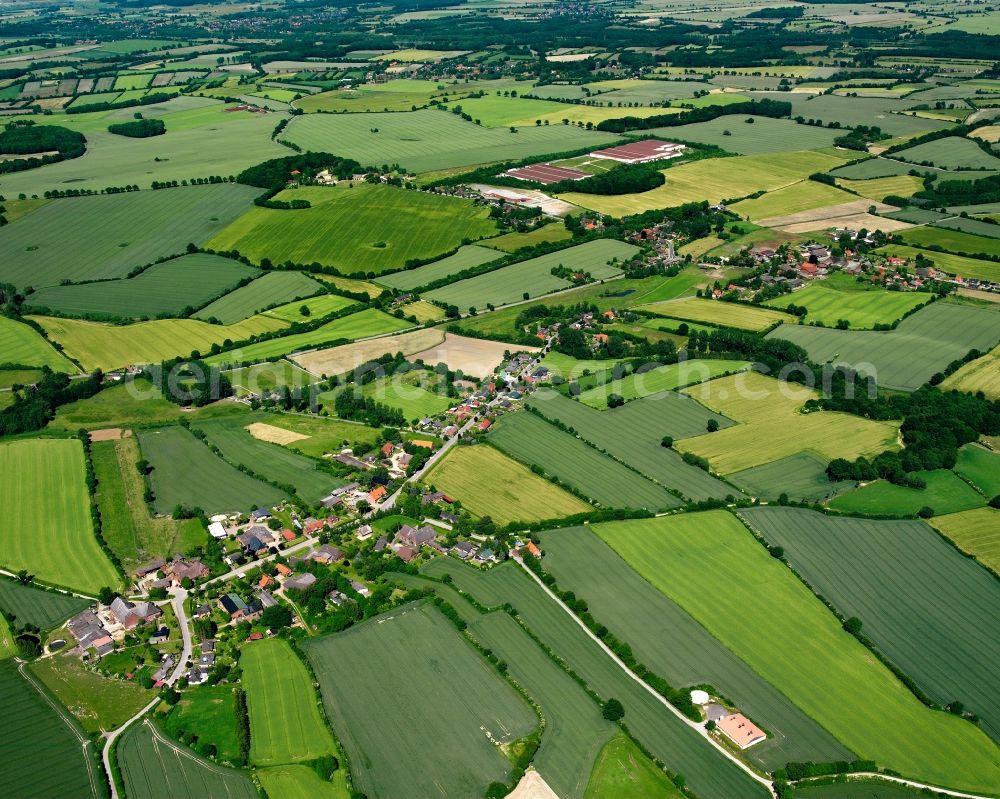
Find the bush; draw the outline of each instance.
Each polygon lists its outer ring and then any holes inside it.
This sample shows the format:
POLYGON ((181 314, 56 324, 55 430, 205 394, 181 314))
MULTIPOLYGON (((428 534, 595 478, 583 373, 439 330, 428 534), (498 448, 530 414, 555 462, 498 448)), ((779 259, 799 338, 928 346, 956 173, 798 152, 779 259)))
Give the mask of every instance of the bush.
POLYGON ((137 120, 121 123, 112 124, 108 126, 108 131, 113 134, 134 138, 146 138, 165 134, 166 130, 165 123, 160 119, 137 119, 137 120))
POLYGON ((927 519, 933 517, 935 514, 934 509, 929 506, 924 506, 919 509, 917 514, 920 518, 927 519))
POLYGON ((622 703, 618 700, 614 698, 609 698, 604 704, 602 710, 602 714, 604 718, 610 721, 615 722, 623 718, 625 712, 622 703))

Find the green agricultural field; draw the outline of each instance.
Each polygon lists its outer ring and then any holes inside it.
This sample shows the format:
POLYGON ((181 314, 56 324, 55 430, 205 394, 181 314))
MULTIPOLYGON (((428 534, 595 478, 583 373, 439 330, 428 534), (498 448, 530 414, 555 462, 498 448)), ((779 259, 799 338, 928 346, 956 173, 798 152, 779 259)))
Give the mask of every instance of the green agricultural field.
POLYGON ((880 386, 907 391, 915 390, 954 360, 961 358, 972 348, 986 351, 1000 342, 1000 311, 989 308, 970 307, 946 302, 935 302, 902 320, 894 330, 885 332, 865 331, 847 331, 795 325, 783 325, 770 333, 768 338, 783 338, 806 349, 811 360, 820 364, 830 362, 853 364, 861 374, 875 377, 880 386))
POLYGON ((220 450, 227 461, 238 466, 242 466, 268 480, 293 487, 298 495, 308 503, 313 504, 329 494, 332 489, 344 484, 342 480, 319 469, 317 462, 282 446, 255 439, 244 427, 247 421, 244 416, 230 419, 207 420, 195 424, 196 429, 204 433, 209 443, 220 450))
POLYGON ((796 787, 796 794, 803 799, 925 799, 926 793, 901 784, 877 780, 851 779, 841 778, 841 782, 810 784, 803 784, 796 787))
POLYGON ((585 512, 591 509, 590 505, 544 479, 492 447, 479 445, 474 447, 456 447, 423 478, 424 482, 460 500, 464 509, 478 516, 488 516, 501 525, 514 521, 533 522, 585 512))
POLYGON ((182 521, 151 516, 143 498, 145 484, 136 467, 141 457, 135 437, 93 442, 91 448, 93 466, 98 482, 97 498, 102 520, 102 537, 130 574, 138 567, 157 558, 166 558, 178 552, 185 552, 206 542, 207 535, 199 520, 193 519, 182 521))
POLYGON ((960 449, 958 458, 954 469, 956 473, 979 489, 988 500, 1000 494, 1000 455, 976 444, 968 444, 960 449))
POLYGON ((451 103, 452 107, 460 106, 462 111, 488 128, 507 127, 514 124, 534 125, 536 119, 552 118, 569 109, 565 104, 549 100, 520 97, 507 97, 488 94, 484 97, 472 98, 461 98, 451 103))
POLYGON ((131 799, 162 799, 166 785, 171 799, 200 799, 219 796, 228 799, 258 799, 258 791, 254 784, 244 772, 216 765, 195 755, 191 750, 165 737, 149 720, 135 724, 126 731, 117 747, 117 757, 126 794, 131 799))
POLYGON ((417 369, 401 374, 395 374, 366 383, 361 392, 365 397, 370 398, 401 411, 407 420, 417 420, 438 415, 448 409, 454 401, 444 393, 445 387, 433 373, 417 369))
POLYGON ((157 513, 170 514, 177 505, 191 508, 200 507, 208 514, 248 510, 255 507, 268 507, 285 499, 284 493, 239 471, 218 457, 203 443, 182 427, 176 426, 142 431, 138 435, 143 457, 152 465, 150 481, 155 498, 153 504, 157 513))
POLYGON ((937 227, 922 226, 903 231, 900 234, 905 244, 925 249, 936 245, 949 252, 971 256, 982 254, 994 256, 1000 256, 1000 239, 983 236, 956 230, 947 230, 937 227))
POLYGON ((969 553, 995 573, 1000 573, 1000 511, 986 507, 935 517, 929 522, 965 552, 969 553))
MULTIPOLYGON (((51 190, 87 189, 99 191, 109 186, 139 185, 142 190, 148 189, 152 181, 189 180, 193 177, 224 176, 235 175, 250 166, 266 160, 287 155, 290 151, 270 138, 277 120, 273 114, 239 113, 224 113, 225 104, 217 103, 217 112, 212 119, 190 127, 180 126, 171 130, 171 118, 165 118, 168 130, 165 135, 134 139, 109 133, 106 129, 108 121, 115 121, 106 117, 100 128, 86 132, 87 152, 81 157, 50 165, 41 170, 30 170, 4 175, 0 183, 0 193, 14 197, 23 192, 29 196, 51 190)), ((248 187, 238 187, 248 202, 261 191, 248 187)), ((138 194, 133 192, 100 197, 120 197, 131 204, 138 194)), ((150 117, 156 115, 156 106, 144 106, 141 113, 150 117)), ((140 216, 135 217, 142 228, 156 215, 140 216)), ((135 109, 130 108, 111 113, 124 113, 129 120, 135 109)), ((191 237, 183 239, 180 247, 168 252, 180 252, 191 237)), ((185 192, 179 188, 160 193, 185 192)), ((68 246, 72 236, 65 239, 68 246)))
POLYGON ((15 385, 30 385, 38 382, 43 374, 41 370, 35 369, 0 369, 0 389, 7 389, 11 388, 15 385))
POLYGON ((343 764, 335 774, 332 781, 324 781, 311 767, 304 765, 285 765, 255 770, 256 775, 269 797, 281 797, 281 799, 351 799, 351 792, 346 785, 346 773, 343 764))
POLYGON ((54 371, 74 374, 79 372, 78 367, 56 349, 39 333, 28 325, 6 316, 0 316, 0 362, 22 366, 47 366, 54 371))
POLYGON ((412 269, 386 275, 379 278, 379 282, 391 287, 407 291, 426 285, 434 281, 448 277, 464 270, 498 260, 503 257, 503 253, 478 245, 467 245, 459 248, 454 254, 429 264, 412 269))
MULTIPOLYGON (((310 331, 272 339, 225 352, 205 359, 209 364, 218 366, 236 363, 253 363, 344 340, 353 340, 377 336, 406 329, 412 326, 410 322, 398 319, 374 308, 370 308, 336 319, 310 331)), ((258 316, 247 321, 267 318, 258 316)), ((268 320, 280 324, 278 320, 268 320)))
POLYGON ((335 294, 323 294, 304 300, 296 300, 264 312, 264 315, 292 323, 302 323, 310 320, 323 318, 357 304, 355 300, 335 294))
POLYGON ((88 370, 100 368, 109 371, 135 364, 157 363, 179 356, 186 356, 195 351, 206 354, 213 344, 223 344, 226 340, 239 341, 262 333, 280 330, 287 326, 283 321, 257 316, 229 326, 213 325, 196 319, 170 319, 139 322, 127 325, 112 325, 103 323, 43 316, 30 317, 44 328, 48 336, 60 344, 68 355, 77 360, 88 370))
POLYGON ((401 268, 408 260, 430 258, 454 249, 465 240, 482 238, 496 233, 496 225, 489 217, 487 208, 463 199, 384 186, 360 183, 351 188, 341 184, 335 187, 309 187, 287 190, 278 195, 277 200, 305 199, 311 203, 311 208, 290 211, 255 207, 212 238, 208 245, 218 250, 236 249, 257 263, 266 257, 278 262, 317 263, 335 267, 346 273, 378 273, 401 268))
POLYGON ((81 751, 82 735, 77 726, 66 718, 26 679, 20 675, 14 660, 0 661, 0 691, 4 698, 5 710, 16 723, 16 734, 6 734, 0 741, 0 778, 10 795, 33 799, 61 796, 98 799, 103 789, 98 787, 97 764, 89 761, 94 747, 81 751))
MULTIPOLYGON (((1000 169, 1000 159, 985 152, 974 142, 968 139, 952 136, 917 145, 894 153, 894 158, 912 163, 928 163, 941 168, 955 170, 995 170, 1000 169)), ((973 174, 970 179, 977 177, 973 174)))
POLYGON ((250 394, 259 394, 272 391, 276 388, 287 386, 291 389, 303 389, 317 382, 317 378, 286 359, 273 362, 266 362, 247 367, 242 367, 226 373, 238 397, 250 394))
POLYGON ((586 373, 598 373, 614 367, 619 361, 611 359, 600 359, 580 360, 553 350, 544 355, 541 365, 549 369, 551 373, 562 377, 568 381, 579 378, 586 373))
POLYGON ((807 308, 805 323, 821 323, 832 328, 841 320, 847 320, 852 328, 871 329, 877 324, 891 324, 914 309, 929 302, 933 295, 915 292, 890 292, 874 286, 860 284, 854 281, 815 281, 794 294, 768 300, 765 304, 778 310, 791 305, 807 308))
POLYGON ((707 459, 714 470, 722 474, 729 474, 806 450, 826 459, 868 456, 897 447, 898 423, 878 422, 845 413, 824 411, 803 414, 800 409, 806 401, 819 395, 812 390, 783 382, 756 372, 721 378, 683 390, 710 409, 736 422, 734 426, 678 441, 675 447, 707 459), (761 447, 761 442, 767 442, 766 448, 761 447))
POLYGON ((926 482, 926 489, 917 489, 896 485, 884 480, 879 480, 840 495, 829 503, 830 508, 851 513, 868 513, 892 515, 914 515, 924 507, 930 507, 935 513, 946 514, 983 506, 985 499, 978 492, 950 471, 942 470, 922 471, 914 473, 926 482))
POLYGON ((608 508, 643 508, 658 510, 680 506, 680 501, 663 488, 533 414, 522 412, 503 417, 495 426, 489 437, 490 442, 509 455, 532 466, 537 466, 560 481, 608 508))
MULTIPOLYGON (((989 221, 989 216, 982 220, 980 219, 952 216, 938 220, 934 223, 935 227, 944 228, 967 233, 975 236, 995 239, 1000 238, 1000 225, 989 221)), ((979 242, 971 243, 967 246, 981 246, 979 242)))
POLYGON ((147 380, 139 378, 122 384, 110 386, 92 397, 62 406, 57 410, 56 417, 49 425, 49 429, 75 432, 82 428, 90 430, 123 425, 161 423, 171 422, 179 418, 183 412, 179 406, 163 398, 162 394, 147 380))
POLYGON ((669 799, 679 798, 684 796, 659 768, 623 733, 619 733, 603 748, 595 764, 583 799, 600 799, 611 796, 621 799, 642 799, 653 796, 669 799))
POLYGON ((564 225, 556 222, 541 225, 525 233, 513 232, 509 233, 483 241, 483 245, 505 252, 513 252, 524 247, 530 247, 542 243, 563 241, 570 238, 571 234, 564 225))
POLYGON ((875 252, 887 256, 896 256, 914 260, 917 255, 921 255, 937 268, 950 274, 959 276, 965 279, 975 279, 991 281, 1000 280, 1000 264, 995 262, 903 245, 889 244, 875 252))
POLYGON ((334 148, 338 154, 355 159, 364 165, 399 164, 412 172, 424 172, 505 160, 517 160, 545 154, 589 147, 598 148, 620 140, 616 135, 584 130, 571 126, 527 126, 512 132, 505 128, 485 128, 463 120, 459 116, 438 110, 422 110, 408 113, 330 114, 296 116, 285 130, 285 138, 307 150, 329 151, 334 148))
MULTIPOLYGON (((163 190, 112 194, 54 200, 0 230, 0 280, 24 287, 54 286, 63 280, 86 280, 124 278, 135 267, 143 266, 161 257, 182 253, 189 242, 201 244, 251 206, 252 199, 261 190, 243 185, 220 184, 163 190)), ((83 160, 87 156, 53 165, 53 169, 83 160)))
POLYGON ((415 604, 398 609, 338 634, 306 640, 303 645, 319 681, 327 713, 352 765, 355 788, 372 796, 388 797, 482 795, 490 782, 509 780, 510 764, 491 740, 508 744, 530 734, 538 722, 527 704, 455 630, 450 622, 431 604, 415 604), (432 684, 448 685, 447 693, 414 689, 432 684))
POLYGON ((663 301, 639 307, 657 315, 676 319, 699 322, 760 332, 782 322, 792 323, 794 318, 782 312, 756 306, 695 298, 682 298, 684 299, 663 301))
POLYGON ((197 736, 199 745, 215 745, 218 761, 239 763, 240 753, 236 726, 234 686, 230 684, 206 685, 191 688, 183 693, 180 700, 160 722, 166 732, 177 740, 186 732, 197 736))
POLYGON ((591 614, 621 640, 628 643, 639 662, 676 687, 709 684, 735 704, 754 721, 773 733, 768 740, 747 752, 753 763, 770 770, 792 761, 826 761, 851 757, 849 751, 770 683, 760 677, 681 608, 641 577, 587 526, 542 532, 541 537, 545 570, 557 578, 559 587, 585 597, 591 614))
POLYGON ((544 645, 557 654, 600 697, 615 697, 623 703, 629 729, 646 748, 672 771, 684 775, 688 788, 704 799, 731 799, 735 797, 764 797, 764 791, 695 734, 661 703, 651 700, 651 696, 610 658, 567 611, 561 607, 520 567, 511 561, 484 572, 451 558, 435 558, 422 567, 425 573, 439 578, 450 575, 456 588, 469 593, 480 603, 492 607, 510 603, 526 626, 544 645))
POLYGON ((864 632, 884 654, 941 707, 957 699, 979 716, 982 727, 994 740, 1000 738, 1000 698, 995 690, 1000 674, 1000 585, 991 574, 960 554, 924 523, 835 518, 803 509, 772 507, 742 510, 739 515, 771 545, 783 546, 788 562, 814 590, 834 605, 842 616, 861 618, 864 632))
POLYGON ((722 510, 703 513, 597 525, 593 527, 638 573, 682 607, 764 679, 781 688, 787 697, 858 755, 912 778, 962 790, 991 791, 1000 778, 995 746, 984 733, 962 719, 926 708, 854 638, 842 629, 840 623, 783 564, 771 557, 735 517, 722 510))
MULTIPOLYGON (((804 211, 853 202, 858 198, 833 186, 810 180, 803 181, 771 191, 759 198, 745 200, 732 206, 733 212, 756 222, 776 217, 783 217, 804 211)), ((823 227, 825 223, 821 221, 816 223, 818 227, 823 227)))
POLYGON ((756 116, 724 116, 710 121, 669 128, 652 129, 649 133, 659 137, 715 145, 729 152, 744 155, 755 155, 793 150, 799 151, 816 150, 831 147, 838 132, 826 128, 802 125, 790 120, 756 116), (747 124, 746 119, 753 119, 753 124, 747 124))
POLYGON ((329 452, 338 452, 345 446, 365 448, 374 444, 378 436, 378 430, 361 423, 317 416, 288 415, 274 414, 262 418, 266 423, 305 436, 289 443, 287 447, 310 457, 318 458, 329 452))
POLYGON ((0 549, 3 567, 13 571, 26 569, 40 580, 94 594, 103 586, 120 586, 121 578, 99 546, 91 523, 88 491, 85 483, 83 450, 79 441, 62 439, 29 439, 0 444, 0 506, 6 508, 7 523, 0 534, 0 549))
POLYGON ((82 663, 78 656, 67 653, 34 661, 29 668, 32 675, 40 680, 45 686, 78 721, 86 733, 90 734, 103 730, 114 729, 133 716, 157 696, 155 690, 147 690, 136 683, 102 676, 82 663))
POLYGON ((577 399, 584 404, 597 409, 607 408, 607 399, 610 394, 616 394, 628 401, 663 391, 672 390, 727 374, 744 370, 750 367, 749 362, 729 360, 709 360, 696 359, 659 367, 640 374, 633 374, 621 379, 612 381, 581 392, 577 399))
POLYGON ((514 264, 428 292, 425 296, 429 299, 458 306, 463 311, 471 307, 484 308, 490 304, 498 306, 521 301, 525 295, 535 297, 573 286, 571 281, 552 275, 551 270, 560 266, 590 274, 594 280, 602 280, 620 275, 622 270, 614 264, 632 258, 639 250, 633 245, 610 239, 599 239, 514 264))
POLYGON ((772 500, 776 500, 783 494, 793 501, 818 501, 832 497, 854 486, 852 481, 831 482, 826 473, 828 461, 810 452, 803 452, 730 474, 729 479, 751 496, 772 500))
POLYGON ((90 600, 64 593, 43 590, 6 579, 0 579, 0 608, 7 614, 14 617, 15 626, 30 624, 44 630, 51 628, 90 605, 90 600))
POLYGON ((262 766, 302 762, 337 754, 337 748, 321 714, 310 675, 286 641, 275 637, 244 646, 240 660, 243 675, 241 681, 246 692, 251 728, 251 744, 250 759, 255 765, 262 766))
POLYGON ((201 320, 217 319, 224 324, 232 324, 278 304, 304 299, 313 296, 322 290, 322 285, 302 272, 290 271, 276 271, 267 273, 251 283, 225 295, 195 313, 194 317, 201 320))
POLYGON ((608 196, 569 193, 560 195, 561 199, 601 213, 617 217, 644 212, 652 209, 676 206, 688 202, 705 200, 712 202, 743 197, 761 190, 770 191, 798 182, 815 172, 824 172, 839 165, 842 161, 834 156, 813 152, 787 153, 755 155, 706 159, 684 164, 665 170, 666 184, 643 193, 608 196))
POLYGON ((915 192, 923 188, 923 181, 918 177, 907 175, 897 175, 887 177, 857 180, 839 179, 837 185, 850 190, 864 197, 881 202, 886 196, 891 195, 909 197, 915 192))
POLYGON ((661 445, 662 436, 669 435, 677 439, 698 434, 705 430, 709 419, 715 419, 722 429, 731 424, 730 420, 712 412, 683 394, 668 391, 630 402, 613 410, 598 411, 555 392, 543 389, 534 392, 527 404, 548 419, 557 421, 574 430, 581 439, 604 451, 654 481, 696 501, 740 494, 735 488, 700 469, 685 463, 677 452, 661 445))
POLYGON ((76 285, 55 286, 42 289, 29 296, 28 305, 39 313, 52 312, 73 316, 149 318, 180 315, 187 308, 196 308, 223 294, 240 282, 256 276, 258 271, 239 262, 213 255, 195 253, 152 266, 136 277, 76 285))
POLYGON ((581 689, 510 616, 501 612, 495 612, 477 619, 470 626, 470 631, 480 644, 496 653, 509 667, 509 673, 541 708, 546 721, 539 749, 532 764, 558 796, 568 799, 582 799, 588 784, 588 775, 602 748, 616 732, 614 725, 603 719, 598 704, 581 689))

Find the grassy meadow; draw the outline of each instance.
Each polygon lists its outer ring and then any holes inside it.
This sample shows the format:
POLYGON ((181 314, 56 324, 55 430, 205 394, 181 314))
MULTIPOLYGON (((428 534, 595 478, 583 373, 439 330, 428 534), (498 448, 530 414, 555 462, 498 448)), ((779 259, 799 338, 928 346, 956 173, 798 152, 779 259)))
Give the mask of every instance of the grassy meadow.
POLYGON ((503 257, 503 253, 484 246, 474 245, 466 245, 461 247, 452 255, 419 267, 381 276, 379 282, 391 287, 407 291, 426 285, 434 281, 448 277, 464 270, 498 260, 503 257))
POLYGON ((607 399, 610 394, 621 396, 626 402, 663 391, 672 390, 734 372, 742 371, 750 367, 749 362, 730 360, 708 360, 694 359, 658 367, 642 373, 634 373, 626 377, 608 382, 583 391, 577 397, 578 401, 593 408, 601 409, 607 407, 607 399))
POLYGON ((890 324, 914 309, 930 301, 931 295, 925 293, 907 292, 890 292, 873 286, 861 284, 850 278, 842 279, 837 279, 814 282, 793 294, 772 299, 764 304, 781 310, 790 304, 808 309, 804 320, 806 324, 819 323, 833 328, 841 320, 847 320, 852 328, 871 329, 877 324, 890 324))
POLYGON ((781 322, 793 322, 794 318, 783 312, 755 306, 696 298, 681 298, 683 299, 661 301, 641 306, 641 309, 660 316, 687 321, 701 322, 719 326, 738 328, 758 332, 765 330, 781 322))
POLYGON ((884 480, 878 480, 842 494, 828 504, 833 509, 850 513, 868 513, 894 515, 916 515, 923 507, 929 507, 937 514, 947 514, 982 506, 985 500, 978 492, 949 470, 920 471, 913 473, 927 484, 924 490, 896 485, 884 480))
POLYGON ((55 371, 73 374, 80 372, 78 367, 56 349, 37 331, 30 326, 14 319, 0 315, 0 358, 2 363, 30 367, 48 367, 55 371))
POLYGON ((201 320, 217 319, 225 325, 232 324, 279 304, 291 302, 313 296, 322 290, 322 286, 314 279, 301 272, 293 271, 273 271, 265 274, 247 285, 226 294, 195 313, 194 317, 201 320))

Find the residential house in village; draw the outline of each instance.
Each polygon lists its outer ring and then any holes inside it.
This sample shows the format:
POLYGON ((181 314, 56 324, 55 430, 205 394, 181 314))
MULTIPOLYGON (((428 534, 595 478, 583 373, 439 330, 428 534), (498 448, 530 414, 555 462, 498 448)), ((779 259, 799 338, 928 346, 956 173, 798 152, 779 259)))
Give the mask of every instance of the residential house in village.
POLYGON ((338 548, 330 545, 324 545, 310 552, 306 557, 315 562, 327 565, 345 560, 346 554, 338 548))
POLYGON ((109 607, 110 614, 128 631, 138 626, 149 622, 161 616, 162 612, 158 606, 149 602, 142 602, 134 604, 121 597, 116 597, 109 607))
POLYGON ((436 539, 436 533, 430 525, 425 525, 419 528, 415 528, 410 525, 404 525, 396 532, 396 541, 417 551, 421 546, 428 545, 436 539))
POLYGON ((231 621, 251 620, 259 616, 262 610, 260 603, 255 600, 249 603, 245 602, 241 597, 234 593, 229 593, 220 598, 219 602, 221 607, 229 616, 231 621))
POLYGON ((301 591, 307 589, 316 583, 317 579, 314 575, 308 572, 293 576, 286 579, 283 585, 285 590, 291 589, 301 591))

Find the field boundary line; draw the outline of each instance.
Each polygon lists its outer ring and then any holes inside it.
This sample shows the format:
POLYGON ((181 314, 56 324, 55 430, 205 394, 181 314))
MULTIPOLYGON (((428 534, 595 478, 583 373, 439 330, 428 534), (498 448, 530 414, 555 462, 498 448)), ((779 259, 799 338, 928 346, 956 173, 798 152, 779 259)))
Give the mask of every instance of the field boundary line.
MULTIPOLYGON (((687 718, 646 682, 628 668, 622 660, 576 616, 574 612, 530 569, 526 566, 520 556, 514 556, 514 560, 573 621, 577 625, 587 634, 622 671, 643 688, 689 728, 695 731, 723 756, 768 790, 770 796, 777 797, 773 781, 762 776, 716 741, 708 733, 701 725, 687 718)), ((971 799, 981 799, 979 796, 971 799)))

